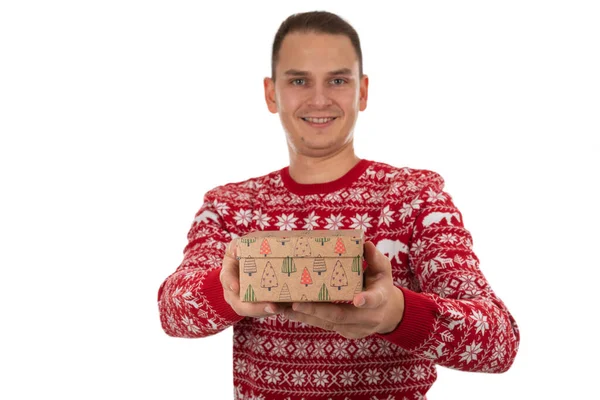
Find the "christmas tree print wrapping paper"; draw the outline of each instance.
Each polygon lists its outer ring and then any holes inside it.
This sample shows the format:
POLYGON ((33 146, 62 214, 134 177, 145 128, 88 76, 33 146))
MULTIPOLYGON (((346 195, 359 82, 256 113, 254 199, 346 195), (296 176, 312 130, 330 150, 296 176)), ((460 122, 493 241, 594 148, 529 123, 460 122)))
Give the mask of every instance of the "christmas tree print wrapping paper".
POLYGON ((363 291, 364 260, 363 256, 364 234, 363 230, 343 230, 331 231, 257 231, 238 238, 237 243, 237 256, 239 261, 240 283, 240 295, 244 302, 351 302, 355 294, 363 291))

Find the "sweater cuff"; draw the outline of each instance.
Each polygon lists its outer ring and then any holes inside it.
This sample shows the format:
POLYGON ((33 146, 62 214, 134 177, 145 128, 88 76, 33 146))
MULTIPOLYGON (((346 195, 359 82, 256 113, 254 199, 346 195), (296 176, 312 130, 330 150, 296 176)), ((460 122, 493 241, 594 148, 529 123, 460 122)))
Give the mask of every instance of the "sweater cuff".
POLYGON ((231 324, 241 321, 244 317, 238 315, 224 299, 223 287, 220 280, 220 274, 222 267, 217 268, 209 271, 205 277, 202 287, 202 291, 205 293, 207 300, 219 316, 231 324))
POLYGON ((437 307, 434 301, 428 297, 420 293, 415 292, 405 288, 398 288, 403 292, 404 298, 404 310, 403 317, 398 325, 393 331, 383 334, 376 333, 376 335, 397 345, 408 351, 415 349, 424 343, 432 334, 433 328, 437 313, 437 307))

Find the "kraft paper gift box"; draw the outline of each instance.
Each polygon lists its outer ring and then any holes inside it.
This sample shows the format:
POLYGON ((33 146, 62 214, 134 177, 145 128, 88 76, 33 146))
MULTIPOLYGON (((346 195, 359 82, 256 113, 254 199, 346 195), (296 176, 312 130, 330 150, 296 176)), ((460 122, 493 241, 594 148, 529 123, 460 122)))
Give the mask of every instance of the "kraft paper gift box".
POLYGON ((333 230, 301 231, 257 231, 238 238, 236 255, 239 261, 240 283, 240 295, 245 302, 335 302, 352 301, 355 294, 363 291, 363 256, 364 234, 362 230, 333 230))

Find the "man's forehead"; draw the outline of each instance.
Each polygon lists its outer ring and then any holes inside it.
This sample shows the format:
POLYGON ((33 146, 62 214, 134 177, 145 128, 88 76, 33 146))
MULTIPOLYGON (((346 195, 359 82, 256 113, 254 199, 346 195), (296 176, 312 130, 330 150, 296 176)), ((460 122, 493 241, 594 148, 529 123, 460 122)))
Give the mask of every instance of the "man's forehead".
MULTIPOLYGON (((284 71, 284 75, 289 76, 303 76, 312 75, 312 71, 292 68, 284 71)), ((353 71, 351 68, 345 67, 334 69, 335 70, 326 71, 326 75, 352 75, 353 71)))
POLYGON ((280 72, 285 76, 332 75, 358 75, 358 58, 349 38, 343 35, 337 35, 317 33, 294 33, 287 35, 280 50, 279 63, 280 72))

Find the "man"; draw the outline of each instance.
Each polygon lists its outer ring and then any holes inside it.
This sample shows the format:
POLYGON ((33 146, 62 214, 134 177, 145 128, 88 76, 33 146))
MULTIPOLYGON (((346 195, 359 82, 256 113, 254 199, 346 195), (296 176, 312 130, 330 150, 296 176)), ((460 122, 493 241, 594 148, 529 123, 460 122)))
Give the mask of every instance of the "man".
POLYGON ((352 27, 336 15, 324 12, 294 14, 281 24, 273 45, 272 76, 263 80, 268 110, 279 115, 287 138, 290 166, 263 176, 209 190, 190 230, 182 264, 161 286, 158 298, 162 326, 168 335, 180 337, 206 337, 234 325, 234 377, 236 399, 354 399, 423 399, 436 378, 435 364, 466 371, 505 372, 513 363, 519 345, 519 331, 512 316, 482 275, 469 232, 464 228, 462 216, 443 187, 443 180, 436 172, 397 167, 356 157, 353 146, 353 129, 359 112, 367 106, 368 78, 363 72, 359 38, 352 27), (232 245, 237 237, 256 230, 311 230, 361 229, 365 230, 366 290, 355 296, 352 304, 299 303, 290 308, 278 303, 245 303, 240 300, 237 259, 232 245))

